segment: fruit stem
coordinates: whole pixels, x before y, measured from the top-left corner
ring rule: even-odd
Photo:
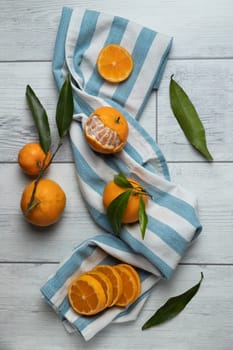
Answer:
[[[115,117],[115,122],[119,124],[120,120],[120,116],[116,116],[118,117]]]
[[[57,147],[52,155],[50,160],[46,166],[45,165],[48,154],[48,153],[46,154],[44,159],[40,170],[35,180],[33,189],[30,200],[27,206],[26,213],[27,216],[33,208],[34,209],[39,203],[41,202],[36,199],[35,201],[35,195],[38,184],[41,178],[46,170],[52,162],[55,156],[62,145],[63,143],[61,137],[57,146]]]
[[[134,187],[133,191],[131,192],[136,195],[136,194],[140,194],[145,195],[151,198],[152,200],[153,198],[154,197],[143,188],[141,187]]]
[[[40,201],[36,199],[37,200],[34,200],[32,204],[28,207],[27,208],[26,212],[25,213],[26,216],[29,215],[30,211],[36,207],[36,206],[40,204]]]

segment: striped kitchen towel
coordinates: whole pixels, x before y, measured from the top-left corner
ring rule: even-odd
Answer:
[[[45,298],[58,314],[68,329],[79,331],[87,341],[111,322],[121,322],[135,319],[152,287],[161,278],[169,278],[190,244],[202,230],[198,217],[196,197],[171,181],[166,161],[159,147],[138,121],[147,100],[152,90],[158,88],[172,43],[172,38],[123,18],[109,15],[90,10],[64,8],[57,36],[53,64],[53,70],[56,82],[60,89],[68,73],[71,77],[74,96],[75,115],[70,130],[70,137],[80,190],[87,207],[94,221],[105,230],[104,234],[87,240],[76,248],[68,259],[60,265],[57,271],[46,283],[41,290]],[[138,267],[142,283],[142,293],[136,302],[125,310],[114,307],[105,311],[99,315],[91,317],[80,317],[71,309],[67,297],[67,286],[72,278],[100,263],[114,264],[119,261],[127,262]],[[148,224],[144,240],[142,240],[139,224],[123,225],[119,238],[114,236],[102,203],[102,196],[105,185],[119,172],[135,179],[152,195],[147,206]],[[129,126],[129,133],[126,145],[122,151],[114,155],[109,156],[97,154],[88,146],[83,135],[83,124],[93,110],[103,105],[114,106],[126,116]],[[101,48],[110,43],[117,43],[125,47],[132,55],[134,62],[133,72],[127,80],[119,84],[109,84],[100,77],[96,69],[96,59]]]

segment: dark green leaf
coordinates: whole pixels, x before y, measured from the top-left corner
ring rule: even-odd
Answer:
[[[50,130],[47,114],[44,108],[36,95],[33,90],[28,84],[26,88],[26,93],[27,101],[33,116],[37,129],[39,137],[39,140],[41,147],[47,155],[51,145],[51,141]]]
[[[144,239],[145,235],[146,228],[148,223],[148,217],[146,213],[145,206],[145,202],[143,198],[144,197],[140,197],[139,206],[139,223],[142,236],[142,239]]]
[[[121,229],[122,220],[125,209],[128,203],[129,198],[131,194],[131,190],[127,190],[114,199],[110,204],[107,209],[107,215],[111,224],[112,227],[115,234],[119,234]]]
[[[60,138],[62,138],[66,135],[68,131],[73,118],[73,99],[72,88],[69,75],[68,75],[61,89],[58,100],[56,112],[56,122]]]
[[[114,180],[115,184],[116,184],[121,187],[126,188],[133,188],[132,184],[131,184],[123,173],[120,173],[114,177]]]
[[[209,152],[206,142],[205,130],[196,110],[190,99],[182,88],[173,78],[173,76],[171,76],[169,91],[170,89],[170,102],[172,110],[177,120],[185,135],[189,141],[203,156],[209,160],[213,160],[213,158]]]
[[[160,308],[156,311],[154,315],[143,325],[142,330],[144,330],[154,326],[156,326],[173,318],[179,314],[185,307],[198,291],[204,276],[202,272],[201,273],[201,278],[199,282],[194,286],[182,294],[171,298]]]

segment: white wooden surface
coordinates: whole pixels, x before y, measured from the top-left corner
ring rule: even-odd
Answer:
[[[149,0],[142,2],[137,0],[55,1],[16,0],[6,1],[0,0],[0,186],[0,350],[29,350],[118,349],[156,349],[197,350],[201,349],[232,350],[233,296],[233,130],[233,5],[231,0]],[[34,88],[48,111],[54,144],[56,140],[54,117],[57,94],[51,71],[51,63],[55,38],[62,6],[81,6],[124,16],[158,30],[174,36],[174,44],[159,91],[151,96],[142,118],[142,123],[158,143],[167,158],[173,181],[181,184],[198,195],[200,218],[203,225],[203,232],[199,239],[188,251],[171,280],[159,284],[136,321],[125,325],[111,325],[97,335],[93,340],[86,342],[79,335],[68,335],[56,316],[41,298],[39,288],[56,268],[58,263],[68,254],[74,245],[101,231],[91,220],[78,191],[70,147],[67,140],[47,175],[60,183],[67,195],[67,206],[62,219],[58,224],[44,230],[28,225],[22,217],[19,206],[21,193],[28,180],[21,172],[17,164],[17,153],[22,145],[37,138],[35,127],[25,100],[25,88],[28,83]],[[171,74],[185,88],[195,105],[205,126],[209,148],[215,159],[212,164],[208,163],[189,145],[170,110],[168,94],[169,79]],[[178,317],[168,323],[144,332],[140,330],[143,323],[168,297],[181,293],[199,280],[201,270],[205,277],[198,294]]]

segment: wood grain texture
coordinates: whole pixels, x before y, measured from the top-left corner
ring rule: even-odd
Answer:
[[[232,0],[147,0],[142,4],[141,0],[76,1],[58,0],[44,1],[26,0],[22,2],[14,0],[0,1],[0,193],[0,350],[85,350],[123,350],[127,349],[192,350],[231,350],[233,341],[232,329],[233,251],[232,233],[233,229],[233,118],[233,45],[233,11]],[[174,42],[159,90],[152,95],[141,118],[142,125],[158,143],[168,162],[172,180],[197,195],[203,232],[198,239],[188,250],[171,279],[160,283],[155,289],[136,321],[119,325],[110,325],[87,343],[78,335],[68,335],[55,314],[47,305],[41,296],[39,289],[51,274],[55,272],[59,262],[69,254],[75,245],[103,231],[93,223],[79,191],[68,137],[46,176],[52,178],[62,186],[67,196],[67,205],[61,220],[57,224],[45,229],[33,227],[24,220],[19,205],[22,192],[30,179],[23,174],[17,163],[18,150],[26,143],[37,140],[37,132],[25,99],[26,84],[30,84],[48,112],[54,148],[58,140],[54,117],[58,93],[51,71],[51,62],[62,6],[79,6],[125,17],[174,37]],[[168,88],[171,73],[189,95],[195,106],[205,127],[208,146],[215,160],[212,164],[206,162],[188,143],[172,114],[169,102]],[[142,332],[140,327],[169,297],[182,293],[199,281],[201,270],[204,274],[204,280],[198,293],[181,314],[173,320],[159,327]]]
[[[210,1],[194,0],[190,1],[182,0],[148,0],[142,4],[140,0],[110,0],[106,1],[98,0],[92,1],[88,0],[78,1],[54,0],[47,3],[41,2],[34,0],[25,0],[23,5],[17,1],[7,1],[1,9],[0,20],[0,32],[4,34],[0,36],[0,60],[33,60],[35,61],[52,59],[53,51],[57,28],[61,13],[61,7],[66,6],[75,7],[79,6],[94,9],[108,13],[125,17],[127,13],[129,19],[133,20],[161,32],[174,36],[175,40],[171,56],[173,58],[228,57],[233,57],[233,48],[230,44],[233,40],[232,24],[233,8],[231,0],[224,0],[220,1],[216,0]]]
[[[85,342],[81,336],[77,334],[68,335],[60,321],[43,299],[39,291],[49,275],[55,272],[57,265],[37,264],[0,264],[0,273],[4,280],[4,288],[0,288],[0,350],[28,350],[32,349],[37,350],[83,349],[96,350],[109,349],[113,350],[140,349],[149,349],[156,344],[156,348],[163,350],[172,349],[172,344],[177,350],[198,349],[213,349],[230,350],[232,346],[233,336],[231,331],[233,312],[231,307],[233,282],[232,276],[233,266],[203,266],[199,267],[187,266],[179,266],[172,280],[158,284],[153,290],[150,297],[136,321],[118,325],[114,324],[107,327],[89,342]],[[180,294],[197,283],[200,278],[201,270],[204,274],[204,280],[197,294],[178,317],[158,327],[142,332],[141,328],[143,324],[166,300],[172,296]],[[224,318],[220,316],[224,313]]]
[[[233,129],[232,116],[233,108],[232,99],[233,77],[233,60],[201,60],[187,61],[181,60],[173,61],[169,61],[158,94],[158,143],[163,151],[168,161],[206,161],[189,143],[174,116],[170,107],[169,94],[170,75],[174,74],[174,79],[181,85],[188,95],[193,103],[205,128],[206,132],[207,145],[215,161],[233,161],[232,142]]]
[[[160,88],[157,93],[153,93],[142,115],[140,122],[143,126],[157,142],[168,161],[206,161],[188,142],[172,113],[169,100],[169,88],[170,76],[174,73],[174,78],[186,91],[196,108],[205,128],[208,147],[213,156],[215,161],[233,161],[233,131],[232,114],[233,60],[181,60],[175,61],[171,60],[168,64]],[[58,137],[55,122],[55,112],[58,94],[51,71],[51,63],[45,62],[39,64],[32,62],[28,63],[0,63],[0,75],[2,79],[0,83],[0,102],[1,106],[0,117],[0,146],[2,151],[0,155],[0,161],[17,161],[17,151],[26,143],[38,139],[35,125],[25,99],[25,91],[27,83],[34,89],[48,113],[51,129],[54,149],[58,141]],[[73,160],[69,143],[66,138],[62,151],[58,153],[55,161],[69,162]]]
[[[30,85],[40,100],[47,112],[50,125],[52,141],[52,149],[55,149],[58,142],[58,134],[55,121],[55,115],[58,93],[52,73],[51,68],[51,63],[45,62],[40,62],[40,64],[32,62],[25,63],[0,63],[0,75],[2,78],[0,81],[0,103],[1,107],[0,114],[0,146],[1,150],[0,157],[0,162],[13,162],[17,161],[17,155],[19,150],[25,143],[37,141],[38,137],[37,131],[25,97],[26,86]],[[153,92],[147,104],[140,121],[143,126],[155,140],[156,134],[156,93]],[[69,162],[73,160],[69,143],[68,138],[65,138],[63,147],[56,156],[55,161]]]
[[[0,257],[1,261],[58,261],[66,255],[70,253],[73,246],[79,244],[87,238],[104,232],[98,226],[94,224],[84,204],[78,188],[74,164],[52,164],[46,176],[60,183],[67,196],[67,205],[62,219],[55,225],[44,229],[35,227],[27,223],[22,216],[19,205],[21,194],[29,179],[21,173],[18,164],[0,164],[0,171],[2,180],[0,184],[0,192],[4,199],[0,204],[0,218],[1,234]],[[190,247],[183,261],[190,263],[218,263],[222,264],[233,263],[233,258],[232,254],[233,248],[232,232],[233,222],[232,199],[233,195],[232,178],[229,174],[233,174],[233,164],[215,164],[211,165],[204,163],[177,163],[169,165],[173,182],[184,187],[188,191],[193,192],[198,198],[200,219],[203,226],[203,231],[197,242]],[[3,239],[7,233],[7,239]]]

